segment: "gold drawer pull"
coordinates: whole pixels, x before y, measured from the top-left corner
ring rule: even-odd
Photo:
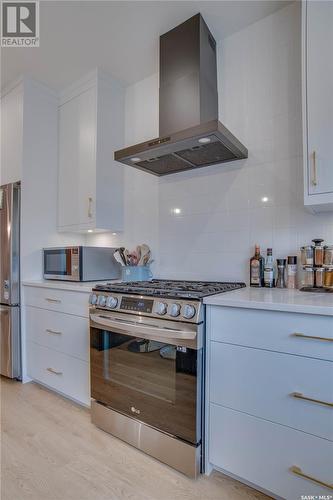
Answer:
[[[317,181],[317,168],[316,155],[316,151],[314,150],[312,154],[312,167],[313,165],[312,173],[313,173],[311,182],[313,186],[317,186],[318,182]]]
[[[46,297],[48,298],[45,298],[46,301],[52,303],[61,303],[61,300],[60,299],[56,299],[50,298]]]
[[[333,490],[333,484],[326,483],[313,477],[302,472],[301,468],[297,466],[294,465],[289,468],[289,471],[296,475],[309,480],[317,484],[325,487],[329,489]]]
[[[318,404],[319,404],[333,408],[333,403],[328,402],[321,400],[316,399],[305,396],[302,393],[294,392],[289,395],[297,399],[300,399]]]
[[[88,197],[88,218],[92,218],[93,216],[92,209],[93,199],[92,197]]]
[[[57,331],[49,329],[46,329],[46,333],[57,335],[61,335],[62,333],[61,331]]]
[[[57,371],[52,368],[47,368],[47,371],[56,375],[62,375],[63,373],[64,372]]]
[[[309,339],[324,341],[329,342],[333,342],[333,338],[329,337],[324,337],[308,335],[303,334],[295,332],[290,335],[295,337]]]

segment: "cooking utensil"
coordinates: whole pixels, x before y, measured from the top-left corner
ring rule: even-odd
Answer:
[[[116,261],[123,266],[124,266],[124,262],[120,254],[119,249],[115,250],[115,251],[113,255]]]
[[[141,256],[138,265],[146,265],[143,263],[147,263],[149,259],[150,257],[150,249],[148,245],[144,244],[143,244],[139,247],[141,247]],[[148,260],[147,259],[147,254],[148,256]]]
[[[141,258],[141,247],[139,244],[136,248],[137,260],[138,264]]]
[[[129,251],[126,249],[125,248],[123,252],[125,260],[125,265],[131,265],[130,262],[131,255]]]
[[[119,250],[118,250],[123,262],[126,267],[127,263],[126,257],[124,253],[125,249],[124,247],[120,247]]]

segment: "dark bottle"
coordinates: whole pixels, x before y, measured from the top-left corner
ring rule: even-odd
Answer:
[[[264,287],[264,258],[260,254],[260,246],[255,244],[255,255],[251,258],[250,263],[250,286],[257,287]]]

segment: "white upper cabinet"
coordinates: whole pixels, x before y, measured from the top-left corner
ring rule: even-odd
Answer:
[[[305,204],[315,211],[333,210],[333,152],[332,148],[333,138],[333,33],[333,2],[325,1],[304,1],[302,6],[303,52],[303,120],[304,142],[304,166]]]
[[[113,231],[117,232],[123,230],[123,167],[113,159],[114,151],[123,145],[124,139],[124,90],[118,82],[97,71],[75,84],[62,95],[59,110],[59,177],[58,230],[62,232]]]
[[[18,181],[21,180],[22,175],[23,133],[23,83],[19,83],[18,85],[1,96],[1,158],[0,185]]]

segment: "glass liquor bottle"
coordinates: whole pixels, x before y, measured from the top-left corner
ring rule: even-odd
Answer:
[[[254,256],[250,260],[250,286],[255,287],[264,287],[264,259],[260,253],[260,246],[255,244],[255,252]]]
[[[275,286],[274,267],[274,262],[272,254],[272,248],[268,248],[267,251],[267,255],[265,263],[264,274],[264,286],[268,288],[272,288]]]

